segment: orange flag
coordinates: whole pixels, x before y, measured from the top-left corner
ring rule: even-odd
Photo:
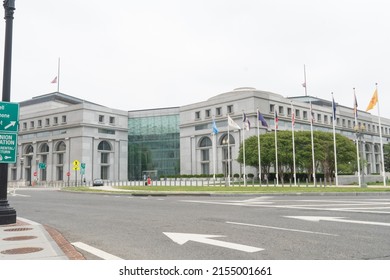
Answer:
[[[374,108],[375,104],[376,105],[378,101],[378,94],[376,89],[375,91],[367,108],[366,111],[368,111]]]

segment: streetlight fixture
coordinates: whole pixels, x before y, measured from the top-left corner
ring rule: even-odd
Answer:
[[[10,102],[11,74],[12,46],[12,40],[13,18],[15,7],[15,0],[4,0],[3,4],[5,12],[5,19],[6,25],[5,36],[4,59],[3,82],[2,101]],[[8,163],[0,163],[0,225],[16,223],[16,212],[13,208],[9,206],[7,198],[8,172]]]
[[[364,180],[364,174],[365,170],[364,165],[364,155],[365,153],[363,147],[364,149],[364,144],[362,140],[364,137],[363,133],[365,132],[365,127],[362,123],[361,125],[356,125],[354,128],[356,136],[356,140],[358,141],[358,147],[362,147],[360,148],[359,149],[359,154],[361,154],[360,159],[361,163],[361,187],[367,187],[367,185]],[[361,153],[360,152],[361,149]]]

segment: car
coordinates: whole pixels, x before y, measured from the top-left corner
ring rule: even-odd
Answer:
[[[103,186],[104,184],[103,180],[101,179],[94,179],[93,182],[93,186]]]

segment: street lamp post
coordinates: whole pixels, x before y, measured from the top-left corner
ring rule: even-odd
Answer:
[[[6,24],[5,37],[4,60],[3,79],[3,84],[2,101],[9,102],[10,100],[11,74],[12,45],[13,16],[15,8],[15,0],[4,0],[3,4],[5,12],[5,20]],[[0,163],[0,225],[16,223],[16,212],[13,208],[9,206],[7,198],[8,172],[8,163]]]
[[[22,182],[23,178],[23,169],[24,159],[22,156],[20,159],[20,182]]]
[[[356,125],[354,128],[356,134],[356,138],[358,142],[359,140],[358,146],[361,151],[361,153],[359,151],[361,163],[361,187],[367,187],[367,185],[364,180],[364,171],[365,173],[364,164],[364,152],[365,154],[363,147],[364,143],[363,143],[362,139],[364,135],[363,134],[365,130],[365,126],[363,125]]]

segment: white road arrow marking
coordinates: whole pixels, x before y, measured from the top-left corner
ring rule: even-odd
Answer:
[[[315,216],[285,216],[286,218],[290,218],[303,220],[315,222],[325,221],[338,222],[348,223],[359,224],[373,225],[384,226],[390,226],[390,223],[374,222],[368,221],[348,220],[344,218],[346,217],[335,217]]]
[[[123,259],[113,255],[101,250],[94,247],[88,245],[82,242],[74,242],[70,244],[74,245],[73,246],[90,253],[102,259],[107,260],[123,260]]]
[[[242,251],[250,253],[256,252],[264,250],[264,249],[240,244],[222,241],[211,239],[213,238],[222,237],[226,236],[216,235],[195,234],[187,233],[181,233],[163,232],[165,235],[180,245],[182,245],[189,241],[192,241],[205,244],[221,247]]]
[[[8,129],[9,127],[14,126],[16,125],[16,121],[11,121],[9,125],[8,123],[8,125],[4,127],[4,130]]]

